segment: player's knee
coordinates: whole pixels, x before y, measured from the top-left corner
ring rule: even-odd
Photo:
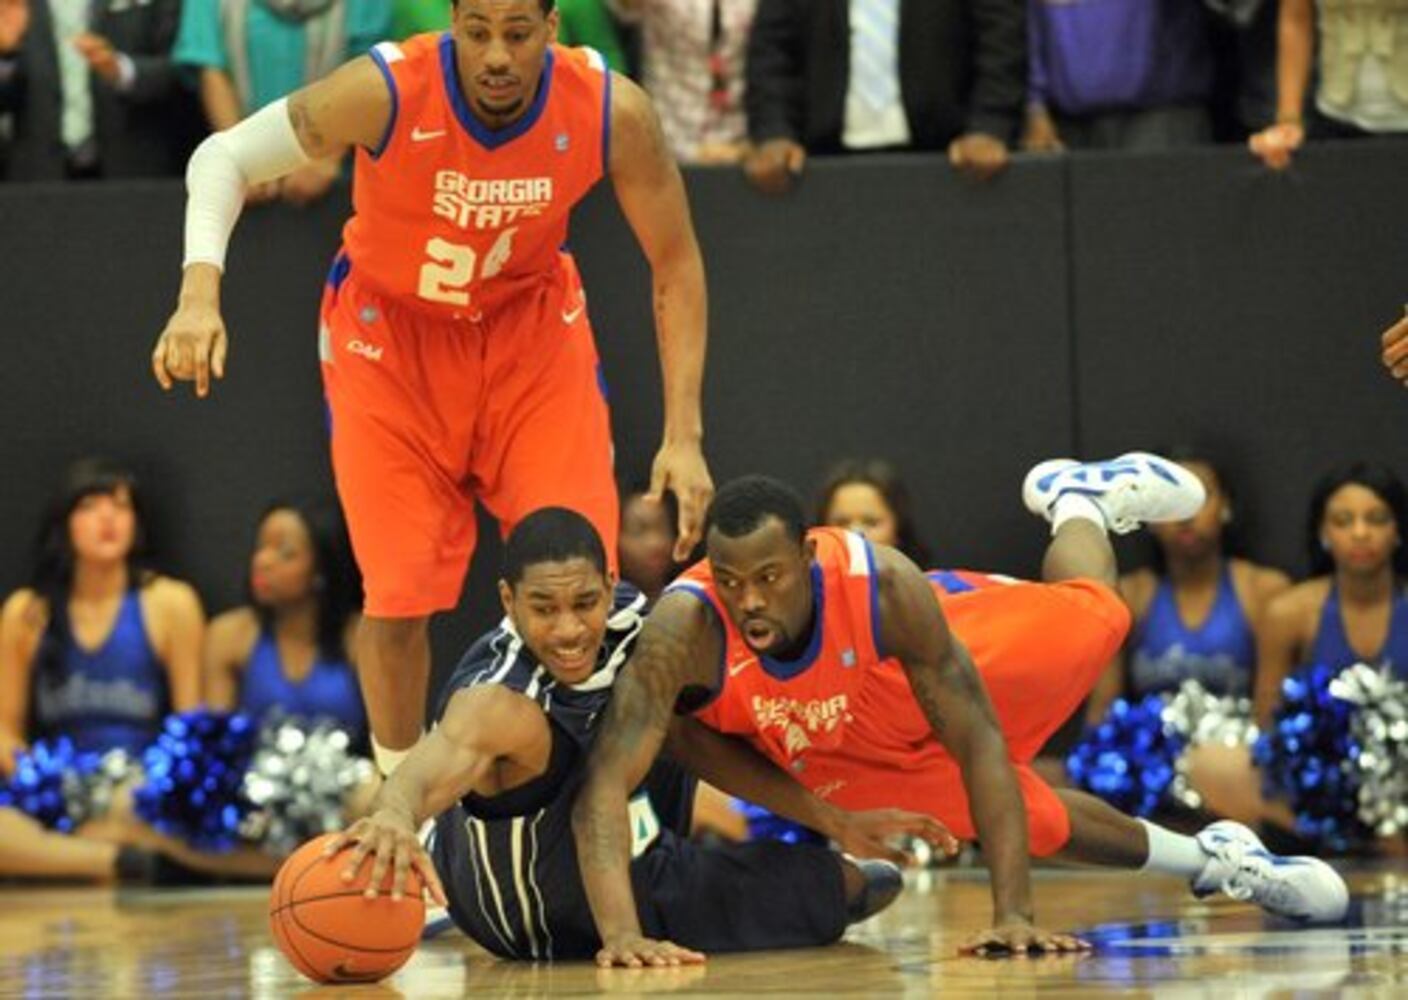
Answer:
[[[1052,801],[1043,803],[1037,809],[1028,804],[1029,849],[1031,856],[1040,858],[1049,857],[1061,851],[1071,838],[1071,820],[1065,804],[1053,797]]]

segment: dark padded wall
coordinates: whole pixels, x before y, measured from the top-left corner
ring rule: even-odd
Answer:
[[[1408,477],[1408,394],[1387,378],[1378,361],[1377,335],[1408,300],[1408,143],[1339,143],[1303,152],[1289,175],[1262,171],[1238,150],[1213,150],[1174,157],[1082,158],[1071,172],[1072,263],[1077,351],[1077,424],[1083,449],[1098,454],[1133,446],[1189,441],[1225,455],[1242,496],[1250,553],[1299,574],[1307,570],[1301,531],[1311,485],[1327,468],[1358,456],[1384,460]]]
[[[1307,479],[1328,459],[1358,451],[1381,454],[1408,468],[1407,397],[1376,369],[1372,339],[1408,293],[1408,191],[1404,145],[1313,150],[1290,177],[1267,177],[1233,150],[1138,159],[1089,157],[1021,162],[993,186],[970,186],[933,157],[814,163],[796,195],[776,201],[754,195],[732,170],[690,174],[691,200],[710,275],[712,320],[706,399],[707,451],[718,481],[752,470],[784,476],[807,494],[836,457],[875,453],[893,459],[913,482],[927,535],[942,562],[1034,573],[1045,532],[1020,509],[1019,476],[1037,457],[1215,435],[1227,439],[1261,506],[1289,496],[1295,518],[1271,521],[1255,537],[1270,559],[1296,564],[1296,525]],[[215,612],[238,600],[253,518],[270,497],[329,488],[315,348],[317,297],[346,207],[345,197],[306,211],[271,206],[246,213],[234,240],[224,302],[233,340],[228,378],[202,403],[184,391],[164,397],[150,380],[147,357],[177,287],[182,199],[179,184],[0,189],[0,420],[0,588],[20,583],[39,506],[68,459],[91,451],[129,458],[153,488],[163,567],[194,580]],[[572,231],[612,395],[619,468],[625,480],[645,476],[660,432],[659,380],[645,264],[606,189],[581,207]],[[488,524],[461,611],[436,623],[437,669],[444,670],[464,641],[492,620],[496,542]]]

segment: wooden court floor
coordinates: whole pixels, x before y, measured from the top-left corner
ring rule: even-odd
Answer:
[[[670,993],[717,997],[936,996],[1080,996],[1113,991],[1131,995],[1226,998],[1350,995],[1408,997],[1408,867],[1355,869],[1349,879],[1357,901],[1345,927],[1309,930],[1279,926],[1242,903],[1193,900],[1177,880],[1106,873],[1038,871],[1037,904],[1043,923],[1093,936],[1098,948],[1092,956],[1000,961],[957,957],[954,949],[965,933],[981,926],[989,907],[985,877],[980,872],[916,873],[893,908],[851,931],[842,944],[814,950],[715,957],[704,967],[675,970],[599,970],[584,962],[537,966],[496,961],[455,932],[428,943],[394,978],[379,986],[317,987],[302,979],[276,951],[266,929],[265,892],[260,889],[125,891],[7,887],[0,890],[0,997],[291,997],[412,998]]]

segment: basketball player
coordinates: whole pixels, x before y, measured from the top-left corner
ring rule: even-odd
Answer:
[[[228,340],[218,303],[228,238],[249,188],[355,147],[354,208],[322,297],[320,346],[336,484],[364,580],[365,603],[356,656],[378,764],[388,774],[420,734],[429,677],[428,615],[455,606],[475,543],[475,500],[494,514],[505,531],[532,509],[558,503],[583,512],[616,552],[617,503],[607,402],[578,272],[564,246],[570,209],[606,174],[652,268],[665,399],[663,442],[653,465],[652,496],[669,489],[680,499],[679,559],[696,543],[712,487],[701,449],[700,389],[707,336],[704,272],[683,188],[648,98],[634,83],[610,73],[597,52],[552,45],[559,19],[552,0],[454,0],[449,32],[385,44],[204,142],[189,162],[185,265],[178,305],[150,358],[159,384],[192,379],[201,398],[224,373]]]
[[[1389,370],[1392,377],[1403,382],[1408,387],[1408,306],[1405,306],[1405,315],[1396,323],[1385,331],[1382,336],[1382,361]]]
[[[406,871],[415,867],[466,934],[498,956],[534,960],[590,957],[600,946],[579,875],[569,811],[583,778],[585,757],[616,682],[631,671],[628,657],[643,623],[644,596],[627,584],[612,589],[601,537],[580,514],[552,507],[525,517],[509,536],[500,591],[506,619],[471,647],[449,683],[436,725],[380,790],[372,815],[352,826],[327,852],[356,842],[343,876],[350,882],[370,854],[375,856],[368,892],[374,895],[388,867],[395,869],[393,896],[403,892]],[[686,839],[694,783],[676,763],[658,760],[629,798],[634,856],[628,868],[641,909],[636,917],[653,932],[701,949],[734,950],[820,945],[837,939],[847,924],[876,913],[899,893],[899,870],[886,862],[853,862],[826,848],[769,841],[704,848]],[[912,830],[949,852],[958,846],[934,820],[893,810],[851,815],[820,801],[747,748],[706,731],[689,746],[705,750],[682,761],[713,783],[824,831],[850,850],[887,853],[886,838]],[[416,839],[419,822],[438,814],[429,857]]]
[[[1199,895],[1221,889],[1282,915],[1337,920],[1348,902],[1343,880],[1319,860],[1272,858],[1246,827],[1217,822],[1192,839],[1125,816],[1090,795],[1047,787],[1028,764],[1049,735],[1075,710],[1125,636],[1130,615],[1116,593],[1116,562],[1105,532],[1131,530],[1142,522],[1186,519],[1201,507],[1205,492],[1193,474],[1156,456],[1134,453],[1111,462],[1082,465],[1063,459],[1036,466],[1023,486],[1027,506],[1052,520],[1054,537],[1044,559],[1045,585],[953,571],[924,575],[898,552],[837,528],[806,530],[800,503],[788,488],[763,476],[738,480],[721,490],[709,512],[706,560],[677,579],[653,610],[599,735],[574,817],[584,880],[604,943],[600,963],[694,961],[693,951],[651,938],[636,920],[626,868],[626,793],[649,767],[676,711],[683,709],[717,731],[743,738],[823,799],[846,808],[899,807],[933,815],[961,840],[979,839],[992,880],[994,923],[966,946],[982,954],[1069,950],[1084,943],[1034,927],[1028,855],[1185,875]]]

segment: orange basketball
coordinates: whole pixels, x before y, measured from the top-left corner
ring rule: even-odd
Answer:
[[[418,946],[424,922],[423,882],[414,870],[408,873],[404,898],[394,902],[388,894],[393,872],[387,871],[380,894],[373,900],[362,895],[370,876],[371,858],[364,863],[359,880],[344,884],[340,874],[349,861],[346,850],[326,859],[321,853],[333,834],[327,834],[305,843],[284,862],[273,884],[270,903],[270,927],[276,942],[286,957],[304,975],[321,983],[358,983],[379,981],[403,966]]]

